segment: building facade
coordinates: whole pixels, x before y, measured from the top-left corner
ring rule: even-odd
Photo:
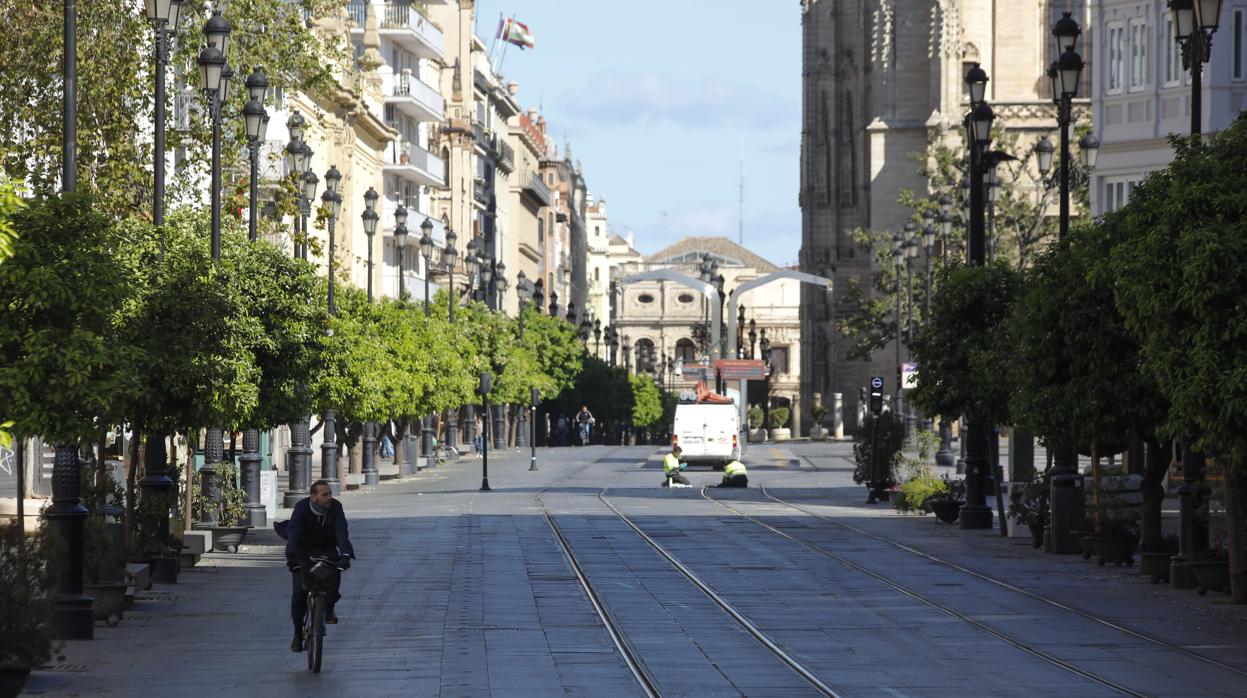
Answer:
[[[1183,65],[1181,48],[1175,40],[1172,16],[1164,0],[1095,0],[1090,11],[1096,39],[1092,45],[1092,64],[1097,67],[1091,104],[1102,147],[1091,186],[1091,210],[1096,216],[1124,207],[1134,186],[1153,171],[1164,168],[1172,161],[1173,151],[1168,140],[1170,135],[1188,135],[1191,131],[1192,95],[1190,71]],[[1226,0],[1223,4],[1218,31],[1213,36],[1210,62],[1204,66],[1202,92],[1202,133],[1223,129],[1247,108],[1247,0]]]
[[[684,377],[677,366],[693,364],[709,356],[709,325],[721,312],[698,291],[681,284],[663,281],[643,281],[621,285],[613,325],[629,351],[618,359],[633,373],[649,374],[664,386],[675,391],[692,391],[697,380]],[[798,430],[802,422],[799,403],[801,358],[800,283],[784,278],[749,291],[742,298],[746,321],[737,331],[741,357],[761,358],[760,345],[762,335],[771,342],[770,401],[773,407],[792,407],[791,425]],[[728,238],[690,236],[638,261],[621,261],[611,271],[621,283],[627,276],[650,270],[669,269],[697,278],[705,255],[718,263],[718,272],[724,276],[725,296],[741,284],[781,269]],[[758,334],[752,343],[748,335],[751,319]],[[764,399],[751,389],[755,404]],[[723,318],[723,332],[727,331],[727,317]]]
[[[835,331],[836,319],[856,310],[845,303],[843,291],[853,281],[868,289],[874,264],[870,250],[852,239],[855,228],[889,236],[917,217],[914,210],[897,202],[904,190],[921,197],[947,192],[956,196],[956,182],[930,182],[919,172],[914,157],[927,151],[929,142],[945,137],[950,145],[959,144],[959,129],[969,104],[963,75],[976,62],[988,72],[987,98],[997,114],[997,125],[1018,135],[1015,155],[1024,160],[1039,137],[1056,131],[1056,113],[1045,72],[1055,53],[1049,27],[1068,10],[1084,26],[1083,43],[1089,41],[1084,0],[803,0],[803,114],[799,201],[802,211],[801,271],[833,278],[835,295],[809,285],[801,293],[801,405],[807,411],[816,392],[830,405],[832,393],[843,394],[850,429],[854,428],[858,390],[874,375],[886,376],[890,386],[898,374],[893,347],[884,348],[868,361],[850,360],[848,342]],[[1085,99],[1078,98],[1075,113],[1086,114]],[[1035,186],[1037,173],[1021,185]]]

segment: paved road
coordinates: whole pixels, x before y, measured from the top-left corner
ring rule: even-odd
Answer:
[[[275,538],[265,531],[237,555],[209,555],[175,585],[147,591],[118,628],[98,627],[94,642],[69,644],[63,662],[32,675],[26,691],[33,695],[216,695],[244,691],[254,695],[645,696],[629,659],[661,695],[841,695],[850,696],[1055,695],[1244,695],[1247,678],[1247,613],[1216,598],[1151,586],[1132,569],[1099,568],[1079,558],[1044,555],[1025,543],[862,505],[863,489],[852,485],[848,444],[802,444],[750,450],[750,490],[702,490],[719,476],[694,470],[692,489],[663,489],[654,449],[595,447],[541,451],[539,471],[529,473],[526,453],[491,457],[491,492],[481,493],[479,461],[468,460],[343,496],[360,559],[345,576],[340,625],[330,627],[322,675],[307,674],[302,656],[289,653],[288,579]],[[583,584],[619,634],[614,640]]]

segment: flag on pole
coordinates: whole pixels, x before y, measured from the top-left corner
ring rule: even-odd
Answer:
[[[502,38],[504,33],[507,22],[504,18],[500,12],[499,23],[494,39]]]
[[[534,48],[535,44],[531,33],[527,25],[512,19],[508,19],[502,29],[504,41],[525,48]]]

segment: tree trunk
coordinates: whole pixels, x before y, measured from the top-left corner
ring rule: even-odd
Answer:
[[[1144,552],[1164,552],[1164,546],[1162,528],[1162,509],[1165,495],[1163,481],[1172,461],[1172,449],[1169,443],[1162,444],[1154,438],[1146,439],[1146,457],[1141,488],[1141,533],[1140,550]]]
[[[140,454],[140,438],[141,434],[137,426],[132,432],[130,444],[130,461],[127,469],[126,480],[126,511],[125,538],[127,545],[133,545],[134,531],[136,521],[136,475]]]
[[[1239,463],[1228,463],[1225,469],[1225,514],[1229,553],[1229,561],[1231,580],[1231,601],[1235,604],[1247,604],[1247,467]]]

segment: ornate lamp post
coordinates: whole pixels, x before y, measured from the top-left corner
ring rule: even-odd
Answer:
[[[364,193],[365,209],[361,215],[365,234],[368,241],[367,268],[367,280],[366,289],[368,304],[373,302],[374,278],[374,238],[380,217],[376,210],[376,206],[379,195],[372,186]],[[376,466],[375,440],[376,426],[373,421],[366,421],[363,426],[362,445],[362,471],[365,485],[379,485],[379,473]]]
[[[549,295],[550,302],[549,307],[549,315],[552,317],[557,317],[559,313],[558,295],[556,291],[552,289]]]
[[[146,0],[147,19],[153,24],[155,35],[155,69],[154,160],[153,224],[159,231],[160,260],[164,258],[165,240],[163,228],[164,217],[165,160],[166,86],[166,73],[169,57],[169,38],[178,32],[181,13],[182,0]]]
[[[1212,37],[1219,27],[1222,0],[1169,0],[1168,5],[1173,17],[1175,39],[1181,47],[1183,67],[1191,73],[1191,110],[1190,133],[1194,138],[1202,135],[1202,69],[1204,64],[1210,63],[1211,55]]]
[[[628,335],[624,335],[622,339],[623,340],[622,349],[624,357],[626,372],[631,373],[631,351],[632,347],[630,343],[630,338]]]
[[[452,325],[455,321],[455,308],[457,300],[454,283],[454,273],[458,255],[456,244],[458,235],[449,227],[448,220],[443,216],[446,231],[445,236],[446,245],[442,255],[443,261],[447,269],[448,277],[447,291],[448,299],[448,320]],[[457,448],[459,444],[458,431],[458,410],[454,408],[448,410],[447,423],[447,444]]]
[[[431,316],[429,281],[432,264],[432,256],[436,248],[435,243],[431,235],[433,224],[427,216],[420,227],[422,232],[419,242],[420,251],[424,261],[424,314],[427,321]],[[422,418],[421,427],[421,450],[426,463],[426,467],[432,468],[437,464],[433,446],[433,417],[427,414]]]
[[[769,392],[771,372],[771,346],[770,341],[766,336],[766,331],[764,327],[761,331],[761,337],[759,345],[760,349],[760,356],[766,368],[764,380],[763,421],[762,429],[763,435],[763,441],[769,440]]]
[[[259,148],[264,141],[267,128],[268,116],[263,104],[266,97],[268,82],[261,69],[257,66],[245,81],[249,99],[243,109],[244,120],[249,149],[250,175],[248,238],[253,243],[257,241],[258,173]],[[239,460],[242,472],[242,482],[246,497],[247,525],[254,527],[262,527],[267,523],[266,510],[261,501],[261,457],[259,453],[260,437],[258,429],[246,429],[243,435],[243,453]]]
[[[340,215],[343,198],[339,192],[341,175],[334,165],[325,175],[326,189],[321,199],[328,212],[328,257],[327,261],[328,291],[327,304],[329,318],[336,314],[335,297],[335,263],[336,259],[335,230],[336,221]],[[322,422],[323,428],[321,452],[322,456],[321,479],[325,480],[335,497],[341,492],[341,483],[337,477],[337,453],[335,416],[333,409],[324,409]]]
[[[969,198],[969,229],[968,260],[970,264],[982,266],[986,261],[985,218],[984,155],[991,141],[991,129],[996,115],[984,98],[988,77],[979,65],[975,64],[965,78],[971,94],[971,110],[966,119],[970,147]],[[968,422],[966,429],[966,469],[967,499],[960,518],[960,524],[963,529],[990,528],[992,523],[992,511],[986,504],[986,481],[989,464],[988,451],[988,429],[980,419]]]
[[[208,45],[200,52],[198,59],[202,88],[208,104],[212,130],[211,183],[211,255],[214,263],[220,261],[221,189],[221,133],[223,105],[228,95],[228,87],[233,74],[226,60],[231,28],[221,15],[217,10],[202,28]],[[223,435],[221,427],[209,426],[206,430],[205,459],[206,469],[205,478],[212,479],[211,465],[224,460]]]
[[[1050,67],[1048,75],[1053,87],[1053,99],[1057,106],[1058,126],[1060,133],[1060,163],[1059,176],[1060,198],[1058,244],[1067,244],[1070,214],[1070,129],[1072,125],[1072,100],[1077,94],[1084,63],[1074,48],[1081,29],[1068,12],[1051,29],[1061,55]],[[1074,447],[1068,444],[1056,444],[1053,449],[1053,457],[1049,547],[1049,552],[1079,552],[1081,545],[1071,531],[1082,523],[1084,516],[1083,496]],[[971,467],[971,455],[967,454],[967,468]],[[1040,152],[1039,158],[1049,157]]]
[[[749,342],[749,348],[748,359],[753,360],[755,356],[756,343],[758,336],[756,319],[750,319],[748,324],[749,328],[748,334]]]
[[[532,295],[532,286],[528,280],[525,272],[522,270],[517,273],[516,286],[518,301],[517,313],[519,338],[523,341],[524,327],[524,310]],[[522,448],[529,446],[529,411],[521,404],[517,406],[519,418],[519,423],[515,435],[515,447]],[[530,470],[535,469],[535,458],[534,459]]]
[[[308,251],[307,237],[309,229],[308,220],[320,179],[310,170],[311,149],[301,141],[305,124],[304,118],[296,112],[286,122],[292,138],[286,149],[286,164],[299,186],[299,214],[296,218],[297,229],[293,246],[294,257],[306,260]],[[283,507],[291,508],[307,495],[311,481],[312,457],[310,424],[310,415],[289,425],[291,445],[287,452],[288,487],[283,496]]]
[[[1219,27],[1222,0],[1170,0],[1168,4],[1172,14],[1176,40],[1181,46],[1183,65],[1191,74],[1191,110],[1190,133],[1192,140],[1201,139],[1203,130],[1202,107],[1202,77],[1203,65],[1210,62],[1212,37]],[[1189,588],[1195,586],[1195,581],[1185,563],[1191,555],[1208,547],[1207,498],[1203,483],[1205,455],[1189,447],[1190,439],[1183,439],[1183,481],[1179,488],[1180,523],[1179,554],[1171,568],[1171,586],[1175,588]]]

